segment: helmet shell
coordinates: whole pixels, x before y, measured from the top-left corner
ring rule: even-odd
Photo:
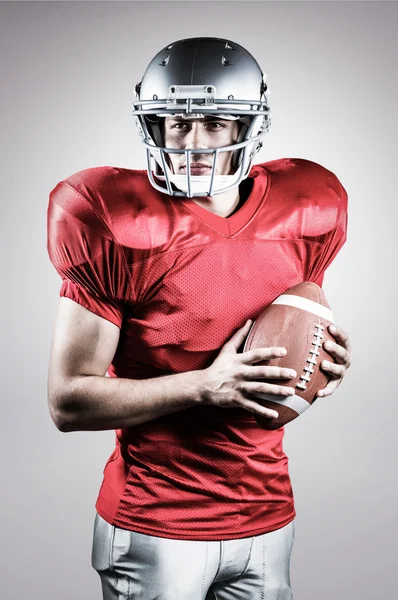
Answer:
[[[190,85],[215,86],[217,98],[225,100],[260,100],[262,95],[266,88],[261,68],[255,59],[245,48],[234,42],[225,39],[204,37],[206,38],[192,38],[180,40],[168,45],[159,52],[148,65],[143,77],[140,92],[140,100],[149,100],[164,99],[168,97],[170,86],[176,85],[183,86]]]

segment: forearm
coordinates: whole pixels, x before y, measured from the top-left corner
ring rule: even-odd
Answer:
[[[201,371],[192,371],[178,374],[142,380],[93,376],[83,376],[75,377],[68,382],[63,393],[62,401],[57,404],[62,408],[52,412],[52,416],[58,428],[63,432],[97,430],[106,430],[126,428],[200,404],[201,400]]]

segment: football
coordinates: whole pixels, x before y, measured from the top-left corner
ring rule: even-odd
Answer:
[[[255,394],[262,400],[261,404],[277,411],[280,416],[276,419],[256,415],[257,422],[266,429],[278,429],[299,416],[316,400],[318,391],[326,386],[331,377],[319,367],[323,360],[334,362],[333,357],[324,350],[323,343],[329,339],[335,341],[327,328],[335,322],[323,290],[314,282],[303,282],[287,290],[264,309],[253,323],[245,341],[243,352],[257,348],[276,346],[285,347],[288,353],[284,356],[255,364],[285,367],[295,369],[297,376],[288,380],[263,379],[271,383],[286,385],[295,389],[295,396],[277,396],[265,394]]]

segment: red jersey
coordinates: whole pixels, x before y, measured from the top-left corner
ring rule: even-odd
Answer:
[[[283,291],[305,280],[322,284],[323,274],[345,241],[347,220],[347,194],[335,175],[318,164],[302,159],[283,159],[253,166],[249,175],[254,181],[250,196],[238,211],[226,218],[213,214],[190,199],[173,197],[154,190],[145,171],[109,167],[93,168],[77,173],[59,183],[51,193],[48,215],[48,247],[50,259],[63,280],[60,293],[120,327],[120,340],[108,374],[112,377],[142,379],[206,368],[214,361],[224,343],[249,318],[253,319]],[[116,446],[105,467],[103,481],[96,504],[97,513],[113,525],[147,534],[178,539],[215,540],[248,537],[281,528],[296,517],[287,459],[282,446],[284,428],[267,432],[258,425],[252,412],[199,405],[116,432]]]

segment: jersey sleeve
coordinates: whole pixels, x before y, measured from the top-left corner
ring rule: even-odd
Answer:
[[[324,275],[326,270],[331,264],[346,241],[348,216],[347,209],[347,193],[339,181],[339,188],[340,186],[339,205],[335,226],[328,232],[322,236],[322,241],[313,245],[310,260],[308,264],[308,271],[306,280],[317,283],[320,286],[322,286]]]
[[[62,181],[51,191],[47,217],[47,247],[50,260],[62,279],[60,295],[69,298],[94,313],[110,321],[120,328],[122,323],[125,303],[128,299],[129,284],[127,270],[122,250],[114,238],[109,227],[92,203],[73,188],[67,181]]]

